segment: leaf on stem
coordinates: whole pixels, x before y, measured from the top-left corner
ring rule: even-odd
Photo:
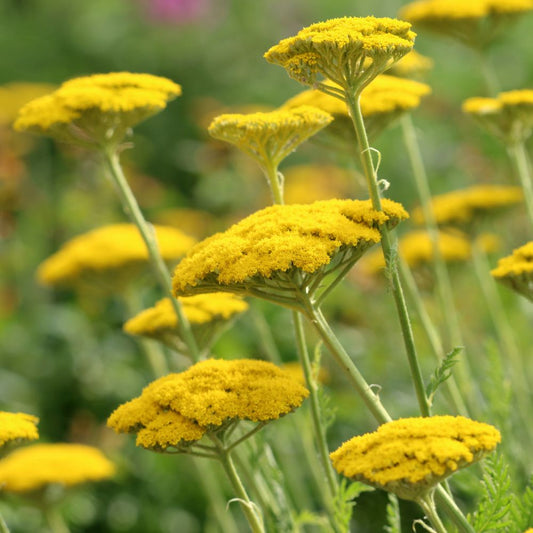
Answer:
[[[459,353],[464,349],[461,347],[456,347],[444,357],[441,362],[434,372],[426,388],[426,395],[431,406],[434,397],[437,390],[445,381],[451,377],[452,373],[452,369],[455,364],[459,362],[458,357]]]

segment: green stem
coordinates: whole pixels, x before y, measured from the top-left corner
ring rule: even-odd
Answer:
[[[437,533],[448,533],[437,512],[433,498],[433,494],[430,493],[425,496],[418,499],[417,502],[422,508]]]
[[[52,533],[71,533],[63,517],[55,505],[50,505],[45,508],[43,512],[45,516],[46,521]]]
[[[178,319],[178,326],[181,335],[188,348],[191,358],[196,362],[199,358],[199,352],[187,318],[178,299],[173,294],[170,273],[160,254],[153,227],[147,223],[123,173],[116,150],[109,148],[104,148],[103,153],[112,179],[115,184],[124,209],[132,223],[136,225],[146,246],[158,280],[165,294],[171,301]]]
[[[259,340],[263,348],[264,353],[270,361],[277,365],[282,364],[282,359],[278,349],[274,341],[273,336],[263,312],[255,306],[250,306],[249,313],[254,325],[259,335]]]
[[[485,47],[481,47],[473,50],[477,56],[481,70],[482,75],[485,82],[486,87],[488,95],[493,97],[497,95],[500,90],[500,84],[498,80],[489,58]]]
[[[508,153],[515,170],[515,172],[519,179],[522,187],[529,220],[533,228],[533,179],[530,165],[524,143],[523,142],[519,142],[512,145],[507,146]]]
[[[0,533],[10,533],[10,531],[5,521],[4,520],[2,515],[0,513]]]
[[[404,341],[407,356],[420,411],[423,416],[430,416],[430,408],[425,392],[424,384],[417,355],[409,316],[396,263],[394,259],[394,248],[388,228],[385,224],[380,227],[382,249],[390,276],[392,291],[396,306]],[[360,94],[346,94],[346,101],[355,130],[357,138],[360,157],[373,207],[377,211],[382,211],[382,208],[376,171],[374,167],[369,143],[359,102]]]
[[[282,205],[284,203],[283,194],[283,189],[282,184],[280,181],[280,175],[276,164],[269,160],[269,164],[262,168],[265,174],[271,190],[273,196],[274,204]]]
[[[452,497],[442,486],[438,486],[435,490],[434,496],[440,506],[441,506],[458,529],[460,533],[476,533],[473,527],[471,526],[462,512],[456,504]]]

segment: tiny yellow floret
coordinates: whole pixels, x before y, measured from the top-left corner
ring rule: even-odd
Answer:
[[[35,440],[39,438],[37,427],[36,427],[39,420],[36,416],[23,413],[13,413],[0,411],[0,448],[6,444],[14,441]]]

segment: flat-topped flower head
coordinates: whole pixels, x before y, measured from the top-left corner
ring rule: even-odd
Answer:
[[[193,334],[202,353],[206,353],[220,334],[228,325],[232,318],[248,309],[248,304],[241,298],[233,294],[221,292],[221,293],[200,294],[179,299],[183,310],[192,328]],[[176,312],[169,298],[158,301],[155,306],[143,311],[125,323],[123,329],[129,334],[149,337],[159,340],[183,353],[186,349],[186,345],[180,334]]]
[[[22,82],[14,82],[0,86],[0,125],[10,125],[15,119],[20,109],[30,101],[47,94],[53,91],[56,87],[50,84]]]
[[[105,287],[115,291],[120,290],[135,277],[147,270],[149,258],[146,246],[137,228],[132,224],[115,224],[101,227],[76,237],[64,244],[62,248],[43,262],[38,268],[37,277],[42,284],[51,286],[80,287],[85,285]],[[169,263],[176,263],[194,244],[195,240],[174,227],[153,226],[162,258]]]
[[[124,72],[100,74],[71,79],[65,82],[54,92],[29,102],[20,111],[14,125],[15,129],[52,136],[60,141],[71,142],[91,147],[116,146],[121,142],[133,126],[165,108],[168,101],[181,94],[181,87],[170,80],[156,76]]]
[[[314,107],[306,106],[300,106],[290,109],[280,109],[269,112],[259,112],[247,114],[222,114],[215,118],[211,123],[208,130],[213,137],[233,144],[255,159],[263,169],[272,167],[277,168],[281,161],[287,157],[298,146],[330,123],[334,119],[330,114]]]
[[[37,427],[39,419],[35,416],[23,413],[13,413],[0,411],[0,448],[9,443],[15,443],[23,441],[35,440],[39,438]]]
[[[496,268],[491,271],[492,276],[500,282],[533,301],[533,240],[514,250],[511,255],[505,257],[500,259]]]
[[[419,53],[413,49],[413,50],[400,59],[400,60],[393,64],[389,71],[390,74],[400,77],[418,79],[423,79],[426,75],[434,66],[434,61],[430,58]]]
[[[533,89],[523,89],[503,92],[494,98],[480,97],[473,97],[466,100],[462,107],[463,111],[471,116],[492,134],[500,138],[507,144],[512,145],[526,141],[530,137],[533,130]]]
[[[458,470],[479,460],[488,453],[495,449],[501,438],[499,431],[490,425],[459,416],[433,416],[426,417],[398,419],[384,424],[374,432],[352,438],[330,455],[334,468],[344,476],[394,493],[404,499],[415,500],[428,494],[438,483]]]
[[[117,408],[109,418],[108,425],[117,431],[137,433],[137,444],[148,449],[163,451],[170,447],[185,450],[206,433],[220,433],[243,420],[261,423],[266,423],[284,416],[299,407],[308,394],[308,390],[286,372],[269,362],[247,359],[229,361],[210,359],[196,364],[183,372],[168,375],[153,382],[145,388],[139,397]]]
[[[14,451],[0,461],[0,485],[3,491],[21,493],[29,492],[42,489],[51,484],[60,484],[66,486],[72,486],[87,482],[104,480],[113,476],[115,472],[115,465],[104,456],[100,450],[94,447],[80,444],[62,443],[58,444],[34,444]]]
[[[373,210],[370,201],[344,200],[319,201],[309,204],[275,205],[256,212],[222,233],[218,233],[197,244],[179,264],[174,272],[173,287],[176,296],[191,295],[196,293],[222,291],[253,295],[273,300],[291,307],[298,307],[299,294],[311,295],[318,288],[326,275],[340,270],[344,272],[359,259],[366,249],[380,240],[379,225],[386,224],[393,226],[408,215],[400,204],[384,199],[382,212]]]
[[[493,42],[505,25],[524,13],[533,10],[533,1],[526,0],[418,0],[403,7],[400,11],[400,16],[413,23],[416,28],[425,28],[454,38],[473,48],[481,48]]]
[[[415,33],[411,31],[409,23],[391,18],[358,17],[337,18],[314,24],[303,29],[294,37],[286,38],[266,52],[265,57],[269,62],[283,66],[290,76],[305,85],[316,86],[324,79],[328,79],[341,86],[343,90],[351,94],[361,89],[376,76],[388,68],[396,61],[412,50],[414,43]]]

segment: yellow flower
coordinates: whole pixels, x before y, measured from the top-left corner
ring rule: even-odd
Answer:
[[[370,201],[344,200],[327,200],[305,205],[275,205],[256,212],[222,233],[218,233],[197,244],[179,264],[174,272],[173,283],[175,296],[206,292],[223,291],[254,295],[268,299],[277,294],[275,301],[298,307],[298,295],[313,293],[325,275],[338,269],[342,270],[355,263],[367,248],[380,240],[379,225],[386,223],[392,226],[408,216],[401,205],[385,199],[383,203],[383,212],[373,211]]]
[[[0,447],[1,447],[10,442],[22,440],[33,440],[38,439],[39,435],[36,426],[39,420],[37,417],[23,413],[13,413],[0,411]]]
[[[104,285],[111,289],[120,289],[142,272],[148,263],[148,252],[137,228],[131,224],[116,224],[101,227],[74,238],[68,242],[57,252],[42,263],[39,267],[37,273],[38,280],[45,285],[74,287],[86,284]],[[166,262],[176,262],[194,244],[194,240],[177,229],[163,226],[154,226],[160,252]]]
[[[330,123],[334,119],[329,114],[313,107],[301,106],[291,109],[281,109],[269,112],[259,112],[247,114],[224,114],[217,117],[213,120],[208,130],[211,136],[235,145],[255,159],[263,169],[278,166],[281,161],[294,151],[296,147]]]
[[[217,335],[228,325],[228,321],[237,314],[243,312],[248,309],[248,304],[239,297],[231,294],[222,293],[201,294],[189,297],[180,298],[182,308],[191,326],[198,345],[202,352],[206,352],[216,339]],[[160,340],[183,353],[185,349],[185,344],[181,338],[178,326],[178,318],[169,298],[158,301],[155,306],[143,311],[125,323],[123,328],[128,334],[146,336]]]
[[[96,481],[109,478],[115,474],[115,466],[97,448],[79,444],[35,444],[14,451],[0,461],[0,485],[4,491],[13,492],[26,492],[40,489],[55,483],[70,486],[89,481]]]
[[[267,61],[284,67],[292,78],[306,85],[313,86],[320,82],[319,75],[334,82],[350,93],[361,88],[407,53],[412,50],[415,36],[409,23],[391,18],[360,17],[344,17],[317,23],[303,29],[295,36],[282,40],[265,54]]]
[[[21,107],[30,101],[51,92],[56,88],[52,85],[46,84],[19,82],[13,82],[0,87],[0,124],[5,125],[11,124],[16,117]]]
[[[462,109],[476,120],[491,133],[500,138],[506,143],[511,145],[525,141],[530,137],[533,130],[533,90],[528,89],[501,92],[496,98],[474,97],[467,99],[463,104]]]
[[[519,15],[533,9],[533,2],[529,0],[471,0],[467,1],[459,0],[419,0],[405,6],[400,11],[400,16],[411,22],[417,27],[425,27],[431,30],[457,39],[469,46],[479,48],[491,43],[502,28],[502,24],[514,19]]]
[[[17,130],[49,135],[61,141],[72,142],[88,146],[116,145],[122,141],[131,127],[166,107],[167,102],[181,94],[181,87],[168,79],[150,75],[124,72],[100,74],[68,80],[52,93],[31,101],[22,108],[14,125]]]
[[[500,259],[496,268],[491,271],[492,277],[533,301],[533,240],[514,250],[511,255]]]
[[[393,75],[401,77],[418,79],[423,77],[429,70],[433,68],[434,62],[431,58],[425,56],[419,53],[415,50],[412,50],[392,66],[389,72]]]
[[[456,471],[477,461],[494,449],[501,439],[500,433],[492,426],[459,416],[434,416],[422,418],[405,418],[383,424],[374,432],[352,438],[330,455],[333,465],[338,472],[349,478],[395,493],[401,498],[415,500],[427,494],[436,484]]]
[[[153,382],[145,388],[139,397],[117,408],[108,419],[108,425],[118,432],[137,432],[137,445],[150,449],[161,451],[169,447],[185,448],[201,438],[205,433],[222,431],[242,420],[264,423],[277,419],[299,407],[308,394],[307,390],[289,375],[271,363],[257,360],[244,359],[231,361],[210,359],[196,364],[183,372],[166,376]]]
[[[301,364],[296,361],[291,362],[287,362],[282,365],[282,370],[287,373],[295,380],[305,387],[306,383],[304,372]],[[326,383],[329,379],[329,374],[326,368],[322,367],[318,368],[313,368],[313,373],[317,375],[315,375],[315,380],[320,383]]]

